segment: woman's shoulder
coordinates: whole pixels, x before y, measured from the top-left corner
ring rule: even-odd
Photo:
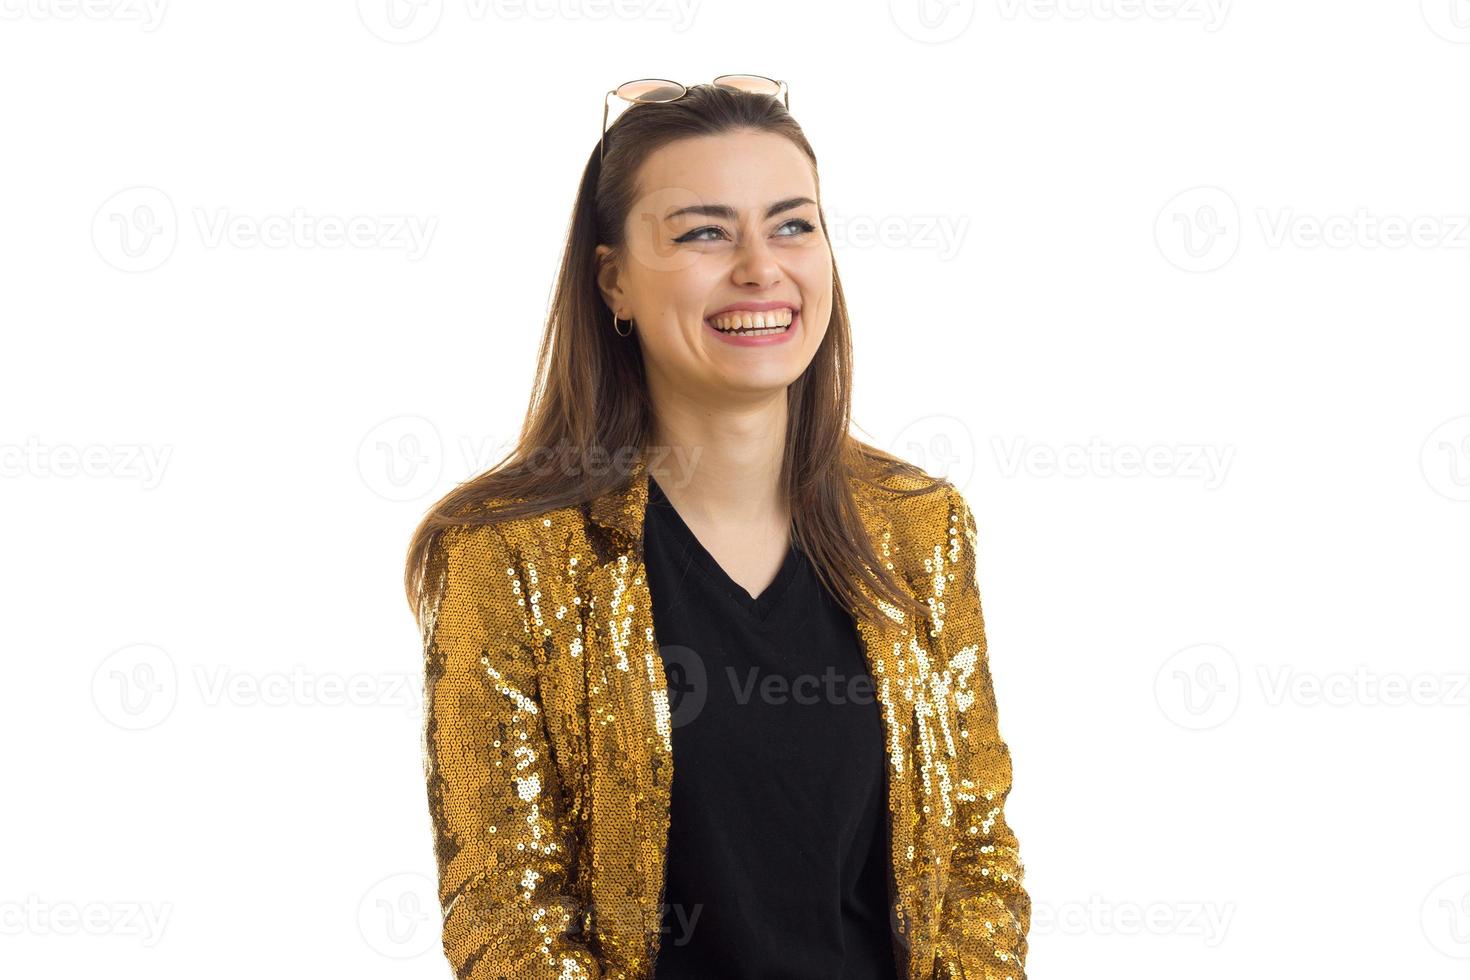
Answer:
[[[858,480],[856,484],[867,504],[882,509],[897,529],[922,533],[949,526],[956,515],[968,511],[968,504],[957,486],[947,476],[936,476],[914,464],[885,454],[870,459],[866,467],[866,478]]]
[[[946,563],[958,556],[969,540],[964,531],[970,526],[968,506],[958,487],[948,478],[933,475],[909,462],[883,463],[857,484],[860,509],[874,544],[893,563],[892,568],[917,595],[924,595],[931,586],[936,560]]]
[[[487,498],[459,508],[445,515],[444,533],[466,541],[499,542],[501,546],[518,551],[533,548],[539,549],[550,547],[558,540],[564,540],[569,532],[583,525],[586,519],[585,506],[576,503],[559,506],[529,505],[522,499],[504,498]]]

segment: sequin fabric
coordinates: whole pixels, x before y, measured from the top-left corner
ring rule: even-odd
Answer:
[[[648,492],[646,457],[638,456],[624,485],[583,506],[442,533],[429,553],[422,621],[425,661],[425,771],[434,830],[444,953],[462,980],[649,980],[658,950],[673,770],[669,703],[640,546]],[[920,622],[885,603],[883,617],[855,616],[879,702],[887,762],[890,917],[895,958],[907,980],[1023,980],[1031,911],[1016,838],[1002,812],[1013,779],[1009,751],[999,734],[976,571],[976,525],[965,498],[950,485],[907,500],[860,487],[858,504],[879,556],[928,610]]]

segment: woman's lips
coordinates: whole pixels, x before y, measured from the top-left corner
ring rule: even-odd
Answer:
[[[741,334],[722,331],[715,328],[707,317],[704,321],[707,330],[723,342],[737,346],[765,346],[787,342],[793,336],[800,322],[800,310],[793,308],[792,321],[786,328],[777,333],[755,334]]]

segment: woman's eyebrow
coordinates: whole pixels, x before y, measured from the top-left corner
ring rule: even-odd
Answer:
[[[736,209],[728,205],[713,204],[709,205],[693,205],[673,210],[665,215],[666,221],[685,214],[693,214],[708,217],[723,218],[729,220],[736,220],[738,216]],[[816,204],[813,199],[803,196],[798,196],[785,199],[773,204],[767,209],[765,217],[769,218],[779,213],[809,204]]]

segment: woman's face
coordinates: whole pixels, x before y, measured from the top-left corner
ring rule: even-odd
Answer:
[[[825,334],[832,307],[833,257],[819,221],[814,174],[808,158],[785,137],[744,129],[719,135],[684,138],[660,148],[645,161],[638,176],[640,192],[625,224],[625,245],[616,261],[604,261],[598,277],[605,300],[620,317],[635,320],[634,335],[621,342],[640,342],[651,387],[706,403],[784,391],[808,366]],[[790,308],[791,325],[781,332],[725,333],[715,327],[734,324],[718,315],[732,307]],[[767,323],[784,323],[779,312],[766,311]],[[597,249],[600,260],[612,251],[605,244]]]

